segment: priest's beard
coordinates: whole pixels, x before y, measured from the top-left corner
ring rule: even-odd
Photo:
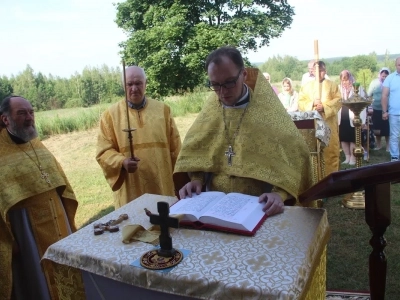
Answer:
[[[33,121],[29,122],[29,124],[25,123],[21,125],[19,125],[11,118],[9,118],[9,124],[10,122],[9,129],[10,133],[11,133],[26,142],[27,142],[37,137],[38,135]]]

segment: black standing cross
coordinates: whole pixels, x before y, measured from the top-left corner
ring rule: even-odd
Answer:
[[[179,228],[179,219],[171,217],[169,217],[169,204],[166,202],[157,202],[157,208],[159,215],[150,214],[150,222],[155,225],[159,225],[161,229],[161,233],[159,237],[160,246],[161,250],[158,250],[158,255],[165,257],[173,257],[176,251],[172,246],[172,239],[169,233],[169,227],[175,228]]]

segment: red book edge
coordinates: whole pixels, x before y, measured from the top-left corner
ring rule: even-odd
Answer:
[[[199,221],[194,222],[186,221],[181,221],[179,225],[186,226],[196,229],[206,229],[216,231],[220,231],[224,232],[233,233],[246,236],[254,236],[257,231],[261,226],[264,222],[266,220],[267,216],[265,213],[264,215],[257,224],[252,231],[234,229],[227,227],[220,226],[211,224],[206,224]]]

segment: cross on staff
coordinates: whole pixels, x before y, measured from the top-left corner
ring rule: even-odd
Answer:
[[[160,244],[160,248],[162,248],[158,250],[158,255],[164,257],[171,257],[175,255],[176,250],[172,246],[172,239],[169,233],[169,227],[175,228],[179,228],[179,219],[177,218],[169,217],[169,204],[166,202],[157,202],[157,208],[159,215],[150,214],[150,222],[155,225],[159,225],[161,229],[161,233],[159,237]]]
[[[123,131],[128,133],[128,137],[130,150],[131,159],[135,160],[134,155],[134,151],[132,139],[132,131],[134,131],[137,129],[135,128],[130,128],[129,112],[128,105],[128,92],[126,84],[126,75],[125,62],[124,60],[122,61],[123,67],[123,74],[124,84],[125,94],[126,112],[126,116],[128,128],[127,129],[123,129]]]

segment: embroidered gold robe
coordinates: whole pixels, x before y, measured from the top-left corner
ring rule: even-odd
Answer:
[[[226,192],[238,192],[258,196],[265,192],[267,183],[273,186],[273,190],[279,193],[284,200],[290,195],[295,198],[306,189],[311,186],[311,166],[308,149],[300,133],[271,87],[258,69],[249,69],[246,83],[249,87],[250,99],[236,138],[232,144],[233,150],[235,154],[232,158],[232,165],[229,166],[225,153],[228,149],[228,142],[225,136],[223,109],[215,93],[210,96],[186,136],[175,167],[174,176],[176,180],[185,172],[191,172],[193,178],[204,173],[212,174],[210,189]],[[227,108],[225,112],[227,125],[231,139],[235,133],[244,108]]]
[[[331,173],[339,170],[339,154],[340,149],[338,129],[338,119],[337,115],[339,110],[341,107],[341,101],[340,103],[341,96],[338,85],[329,80],[325,79],[322,83],[319,83],[321,87],[321,101],[325,110],[320,113],[331,130],[330,141],[329,145],[323,151],[323,155],[325,163],[325,177]],[[316,80],[309,82],[300,89],[298,105],[300,111],[309,111],[313,110],[313,103],[317,96],[317,84]]]
[[[98,137],[96,158],[102,169],[107,181],[114,193],[114,202],[116,209],[146,193],[174,196],[175,192],[172,176],[173,170],[181,145],[180,136],[168,106],[161,102],[146,98],[146,104],[144,108],[137,110],[129,108],[130,127],[137,130],[132,132],[133,138],[134,155],[140,159],[136,173],[127,173],[122,166],[123,160],[130,156],[130,147],[127,133],[122,130],[128,128],[126,114],[126,105],[124,100],[113,105],[102,115]]]
[[[36,153],[32,149],[29,143],[16,145],[11,139],[6,129],[0,129],[0,248],[0,299],[10,299],[12,288],[12,263],[14,238],[8,214],[11,210],[25,208],[27,212],[36,245],[39,251],[39,256],[42,257],[49,246],[70,234],[70,230],[76,231],[74,219],[78,204],[71,187],[61,167],[53,156],[37,138],[31,141]],[[59,299],[61,294],[70,299],[84,299],[84,290],[80,272],[74,269],[57,265],[44,261],[42,265],[50,295],[52,299]],[[37,158],[45,173],[49,174],[50,185],[43,179],[36,163]],[[57,290],[55,280],[61,280],[65,289]],[[29,273],[30,270],[20,270]]]

